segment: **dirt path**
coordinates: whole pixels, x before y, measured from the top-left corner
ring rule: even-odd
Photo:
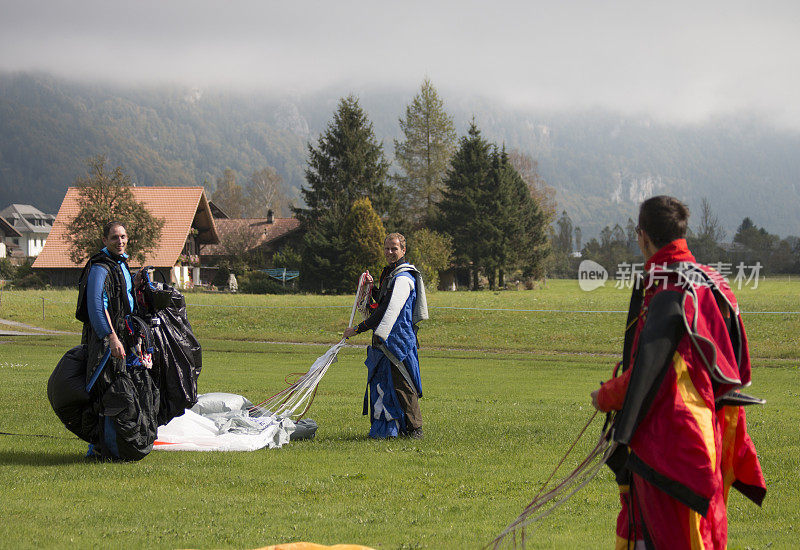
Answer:
[[[41,328],[15,321],[3,319],[0,319],[0,336],[39,336],[59,334],[68,334],[72,335],[81,333],[61,331]],[[19,330],[10,330],[5,326],[9,326]]]

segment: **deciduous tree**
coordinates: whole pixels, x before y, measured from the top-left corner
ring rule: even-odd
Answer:
[[[703,263],[713,264],[726,261],[728,255],[720,245],[726,234],[716,215],[712,211],[710,203],[707,198],[703,197],[701,201],[700,218],[696,231],[690,231],[686,238],[689,246],[697,260]]]
[[[249,217],[266,217],[271,209],[276,214],[283,214],[288,212],[288,201],[283,190],[283,179],[272,166],[268,166],[260,170],[256,171],[251,175],[249,183],[246,188],[246,199],[245,214]]]
[[[344,230],[347,240],[346,262],[344,269],[344,285],[343,292],[352,291],[352,287],[361,273],[368,269],[374,276],[379,273],[384,263],[383,246],[386,235],[385,230],[380,218],[374,210],[368,197],[364,197],[354,202],[344,224]]]
[[[107,158],[101,155],[87,161],[89,172],[86,176],[76,179],[74,185],[78,187],[80,210],[67,227],[70,243],[69,255],[72,261],[78,264],[102,248],[103,227],[110,221],[120,221],[125,227],[129,238],[127,252],[136,263],[144,262],[146,253],[157,245],[165,221],[154,217],[141,202],[136,201],[131,190],[132,185],[130,179],[118,165],[109,172],[106,167]]]
[[[512,149],[508,154],[510,163],[523,179],[527,186],[531,197],[538,206],[544,217],[545,226],[549,227],[555,219],[557,206],[556,195],[556,189],[547,184],[538,172],[538,162],[528,154],[516,149]]]
[[[217,178],[216,183],[216,188],[210,199],[216,204],[231,218],[240,218],[244,216],[245,210],[247,203],[242,187],[236,183],[236,172],[228,167],[224,171],[222,176]]]
[[[439,281],[439,272],[446,269],[450,266],[450,260],[452,255],[453,241],[452,237],[426,228],[421,228],[409,234],[406,259],[421,271],[426,288],[437,289]]]

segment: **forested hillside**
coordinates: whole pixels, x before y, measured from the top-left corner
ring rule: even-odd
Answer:
[[[359,96],[390,159],[393,139],[399,136],[398,120],[419,83],[409,83],[408,90],[332,90],[304,95],[221,92],[178,87],[132,88],[70,82],[39,74],[0,74],[0,203],[26,202],[55,213],[67,187],[86,170],[86,159],[104,153],[113,165],[120,164],[138,185],[206,185],[210,192],[225,169],[231,167],[242,181],[265,166],[273,166],[284,179],[284,193],[298,204],[307,161],[307,144],[316,140],[328,123],[340,97],[354,91]],[[668,125],[644,118],[625,117],[606,112],[560,113],[514,110],[489,101],[441,90],[446,109],[454,116],[458,133],[463,135],[473,117],[487,139],[524,152],[538,160],[541,176],[558,191],[559,210],[566,209],[587,240],[606,225],[627,221],[643,197],[660,192],[685,197],[695,211],[705,196],[730,236],[745,216],[777,235],[800,234],[800,189],[800,134],[776,130],[752,118],[726,118],[695,125]]]

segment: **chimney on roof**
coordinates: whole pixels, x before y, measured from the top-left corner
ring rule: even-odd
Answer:
[[[269,209],[267,215],[267,224],[273,224],[274,222],[274,214],[272,209]]]

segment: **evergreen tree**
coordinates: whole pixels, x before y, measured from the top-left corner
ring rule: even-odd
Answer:
[[[573,224],[571,219],[566,210],[565,209],[557,222],[558,230],[554,244],[558,251],[567,254],[571,254],[573,247]]]
[[[531,197],[527,184],[513,166],[505,152],[500,152],[482,138],[477,127],[473,121],[467,135],[461,139],[459,148],[453,158],[442,200],[438,205],[440,211],[439,228],[453,238],[455,260],[457,265],[471,269],[473,290],[478,288],[478,273],[482,271],[493,288],[496,282],[504,287],[505,274],[512,269],[521,269],[524,276],[542,275],[542,263],[548,252],[545,228],[545,218],[537,204]]]
[[[308,186],[300,190],[308,208],[294,208],[295,214],[302,222],[306,230],[302,245],[303,257],[302,283],[306,288],[315,289],[349,290],[352,285],[345,272],[345,255],[341,253],[349,248],[345,231],[345,220],[355,201],[369,196],[373,208],[380,218],[388,220],[395,207],[396,200],[393,189],[385,183],[388,167],[381,144],[377,143],[371,124],[354,95],[340,100],[337,110],[325,133],[320,136],[317,146],[308,145],[309,158],[306,176]]]
[[[361,107],[356,96],[351,95],[340,100],[337,110],[325,133],[320,136],[317,146],[308,145],[308,167],[305,172],[308,186],[301,189],[301,194],[308,208],[295,210],[296,215],[304,222],[313,221],[322,216],[323,212],[331,212],[334,220],[342,222],[349,212],[354,201],[364,196],[370,197],[374,209],[383,220],[393,208],[395,200],[393,189],[385,184],[389,164],[384,155],[383,146],[376,141],[372,124]]]
[[[396,160],[404,173],[395,176],[399,193],[399,198],[404,208],[403,214],[411,224],[416,225],[432,221],[435,216],[435,204],[441,200],[442,181],[446,174],[450,159],[455,149],[457,137],[452,117],[445,112],[442,100],[428,78],[423,81],[420,91],[413,99],[411,104],[407,106],[405,118],[398,120],[404,139],[394,141]]]
[[[522,274],[524,278],[533,277],[540,278],[544,276],[544,263],[550,252],[547,236],[548,220],[548,214],[533,197],[530,192],[530,187],[506,158],[502,168],[509,179],[509,190],[511,194],[510,208],[502,215],[504,218],[514,220],[514,225],[508,235],[512,238],[514,255],[513,260],[507,267],[514,267],[522,270]],[[499,285],[504,286],[502,278]]]
[[[344,253],[347,249],[348,244],[342,233],[343,221],[335,220],[332,210],[321,213],[313,222],[306,225],[306,229],[301,242],[301,249],[302,265],[300,270],[301,285],[308,289],[321,292],[331,291],[338,292],[346,287],[346,283]]]
[[[386,235],[385,229],[379,217],[372,207],[369,197],[364,197],[354,202],[344,224],[344,232],[347,239],[347,249],[342,290],[346,292],[351,291],[360,274],[368,269],[375,278],[380,272],[384,264],[383,246]]]
[[[107,159],[103,156],[98,156],[88,161],[90,172],[86,177],[76,179],[74,185],[78,187],[80,210],[68,225],[70,244],[69,254],[72,261],[78,264],[102,248],[103,227],[112,220],[124,224],[129,238],[127,252],[136,263],[143,263],[147,252],[155,247],[160,237],[164,223],[163,219],[153,217],[143,204],[135,200],[132,192],[130,179],[119,166],[108,172],[105,165]]]
[[[573,262],[571,254],[573,250],[573,233],[575,232],[571,218],[565,209],[561,215],[555,222],[554,226],[548,223],[551,248],[551,254],[548,260],[548,275],[555,277],[564,277],[575,276],[572,267]]]
[[[500,154],[496,150],[493,155],[493,184],[490,189],[491,210],[489,215],[490,225],[487,231],[493,238],[490,256],[487,263],[490,286],[494,286],[496,271],[498,286],[505,287],[505,274],[512,269],[521,269],[525,277],[542,274],[542,263],[548,251],[545,218],[537,203],[532,199],[527,184],[511,163],[504,149]]]
[[[488,219],[490,206],[488,184],[493,175],[492,168],[491,145],[483,139],[473,119],[467,134],[460,139],[459,147],[451,160],[451,166],[445,179],[445,187],[442,193],[442,199],[437,205],[439,213],[437,224],[441,231],[453,237],[454,259],[457,265],[471,269],[473,290],[478,288],[478,273],[485,265],[491,244],[491,240],[487,234],[492,221]]]

